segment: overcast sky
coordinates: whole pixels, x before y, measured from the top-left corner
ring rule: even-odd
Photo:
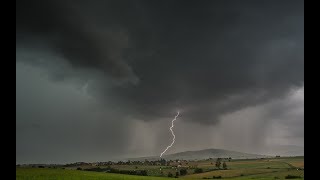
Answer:
[[[221,148],[246,152],[261,153],[268,147],[280,145],[295,145],[303,147],[304,141],[304,0],[243,0],[217,0],[189,1],[181,0],[155,1],[139,0],[131,1],[119,0],[115,1],[55,0],[50,1],[32,0],[27,1],[17,0],[16,11],[16,149],[17,163],[59,163],[83,161],[104,161],[127,157],[158,155],[171,143],[171,134],[168,128],[177,111],[181,113],[175,124],[176,144],[167,153],[208,148]]]

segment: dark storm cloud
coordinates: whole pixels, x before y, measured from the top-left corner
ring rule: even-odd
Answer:
[[[18,43],[30,40],[30,36],[33,37],[41,36],[45,37],[48,42],[58,53],[62,53],[65,57],[73,66],[77,68],[81,67],[98,69],[116,78],[124,79],[128,79],[134,83],[138,81],[131,69],[123,60],[125,50],[128,46],[128,38],[126,33],[120,27],[114,26],[110,27],[106,26],[102,27],[98,24],[94,18],[90,17],[90,12],[86,12],[86,5],[84,2],[76,1],[73,2],[69,1],[43,1],[34,0],[30,1],[17,1],[17,39]],[[82,5],[81,9],[79,9],[78,4]],[[109,4],[103,4],[106,6]]]
[[[116,105],[124,109],[124,113],[143,120],[150,121],[163,117],[170,117],[178,108],[183,112],[182,116],[185,120],[213,124],[218,122],[219,116],[226,113],[281,97],[293,87],[302,86],[303,82],[304,53],[303,40],[303,22],[303,1],[186,1],[89,1],[32,1],[17,1],[17,43],[24,44],[32,43],[29,39],[41,38],[59,54],[63,55],[66,60],[76,69],[85,69],[90,68],[103,72],[117,80],[124,79],[132,83],[116,85],[110,88],[104,80],[94,87],[89,87],[90,91],[103,101],[112,95]],[[108,93],[104,93],[107,85]]]

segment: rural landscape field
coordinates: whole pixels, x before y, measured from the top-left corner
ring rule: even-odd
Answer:
[[[177,178],[182,179],[304,179],[304,159],[303,155],[298,157],[288,157],[266,158],[258,159],[226,160],[227,168],[218,168],[215,164],[216,160],[212,159],[195,161],[179,161],[182,165],[178,166],[172,165],[174,166],[167,165],[163,166],[157,165],[133,165],[132,163],[121,165],[102,165],[82,164],[63,166],[64,165],[58,166],[51,165],[45,166],[34,166],[16,167],[16,179],[21,180],[28,179],[32,180],[49,179],[85,179],[100,180],[109,179],[120,180],[124,179],[143,180],[155,179],[156,180]],[[145,176],[120,174],[122,169],[125,172],[145,170],[146,172]],[[110,168],[119,170],[119,173],[110,173]],[[181,174],[182,170],[186,170],[186,174]],[[170,172],[172,176],[168,178]]]

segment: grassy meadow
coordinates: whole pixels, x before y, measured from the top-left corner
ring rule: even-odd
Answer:
[[[138,176],[128,175],[116,174],[100,172],[94,172],[84,171],[65,169],[57,168],[59,169],[43,168],[16,168],[16,180],[153,180],[151,179],[158,180],[162,180],[173,179],[171,178],[154,177],[148,176]]]

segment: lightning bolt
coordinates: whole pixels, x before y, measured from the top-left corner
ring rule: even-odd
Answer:
[[[176,116],[175,117],[172,121],[172,126],[171,124],[170,130],[172,134],[173,138],[172,143],[168,146],[167,147],[160,155],[161,158],[163,154],[171,147],[172,147],[173,143],[174,145],[175,139],[175,135],[172,129],[174,126],[174,122],[179,115],[179,111],[178,111]]]

